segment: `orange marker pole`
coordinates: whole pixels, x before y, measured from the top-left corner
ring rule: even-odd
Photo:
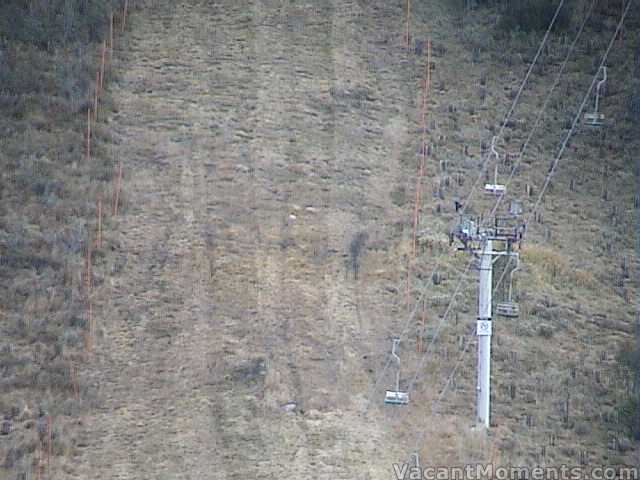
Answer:
[[[419,220],[419,215],[422,199],[422,182],[426,161],[426,128],[428,87],[429,77],[429,51],[428,49],[427,58],[427,70],[425,73],[425,79],[423,91],[422,113],[421,118],[422,122],[422,146],[421,159],[418,172],[416,184],[416,195],[414,211],[414,224],[412,250],[414,259],[417,253],[417,231]]]
[[[91,292],[92,283],[91,279],[92,275],[91,268],[92,262],[91,258],[92,254],[90,236],[88,239],[87,249],[86,266],[86,277],[85,281],[86,285],[87,296],[89,296]]]
[[[114,39],[113,31],[114,29],[114,17],[113,12],[110,12],[110,28],[109,37],[110,41],[109,46],[109,60],[110,68],[113,61]]]
[[[417,251],[417,238],[418,218],[418,214],[420,199],[420,178],[418,174],[416,184],[416,195],[414,209],[413,228],[412,251],[413,258],[415,258]]]
[[[430,38],[427,42],[427,58],[426,67],[424,88],[423,107],[423,136],[424,136],[423,140],[426,142],[427,117],[428,111],[428,101],[430,92],[431,74],[431,42]]]
[[[425,331],[426,319],[426,307],[424,301],[422,303],[422,312],[421,319],[418,323],[417,348],[417,353],[422,353],[424,348],[424,340],[423,336]]]
[[[119,197],[121,188],[122,178],[122,162],[120,162],[118,172],[115,191],[114,191],[113,216],[117,216],[118,210]]]
[[[428,114],[428,102],[430,94],[431,78],[431,70],[430,66],[431,62],[431,42],[430,38],[427,42],[427,74],[425,82],[425,90],[423,110],[423,140],[422,159],[420,167],[420,174],[421,190],[422,188],[422,182],[425,175],[427,156],[427,136]]]
[[[97,209],[97,221],[98,225],[97,240],[97,247],[99,250],[102,246],[102,199],[100,194],[98,198]]]
[[[51,415],[48,415],[47,420],[47,461],[48,477],[51,478],[51,467],[52,445],[52,425],[53,421]]]
[[[410,306],[410,301],[411,279],[411,260],[412,259],[408,258],[407,273],[407,279],[406,298],[407,310],[409,310]]]
[[[87,161],[91,160],[90,159],[91,153],[90,142],[91,144],[91,108],[89,107],[87,111],[87,140],[86,145]]]
[[[427,94],[431,93],[430,92],[431,84],[431,66],[430,68],[432,54],[431,53],[431,48],[432,46],[431,39],[428,39],[427,44],[428,65],[427,76]]]
[[[410,16],[411,4],[411,0],[407,0],[406,19],[406,46],[408,50],[410,47]]]
[[[95,319],[92,314],[92,304],[90,301],[89,305],[90,319],[90,328],[91,342],[92,350],[95,345]]]
[[[100,91],[103,91],[105,73],[106,55],[106,40],[104,40],[102,46],[101,64],[100,73]]]
[[[426,120],[428,109],[428,100],[430,92],[431,74],[431,41],[429,38],[427,41],[427,56],[425,76],[424,90],[423,105],[423,113],[424,117],[423,126],[423,134],[426,136],[427,121]]]
[[[423,335],[426,333],[426,322],[427,318],[426,305],[426,300],[424,300],[423,305],[422,325]],[[424,342],[424,337],[423,340]]]
[[[126,22],[126,19],[128,7],[128,0],[125,0],[123,12],[122,33],[123,32],[125,31]]]
[[[94,100],[94,123],[96,123],[98,118],[98,98],[99,94],[100,76],[100,71],[96,72],[96,82]]]
[[[427,72],[425,95],[424,116],[425,116],[423,135],[424,133],[423,146],[423,162],[421,175],[424,176],[426,167],[427,153],[427,144],[426,137],[427,133],[428,117],[428,101],[430,96],[431,80],[431,41],[432,40],[428,39],[427,44],[427,63],[428,67]]]
[[[74,365],[75,379],[76,398],[77,399],[79,400],[80,396],[79,395],[80,391],[79,386],[78,371],[78,367]]]
[[[87,310],[87,316],[88,324],[87,326],[88,330],[86,333],[86,349],[89,353],[93,351],[93,326],[92,309],[92,305],[90,301],[88,301]]]

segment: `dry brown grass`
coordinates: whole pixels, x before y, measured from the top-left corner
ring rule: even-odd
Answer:
[[[475,277],[469,277],[454,315],[440,337],[401,428],[393,429],[389,410],[373,408],[365,419],[352,409],[352,395],[362,398],[388,351],[388,337],[405,317],[403,285],[410,249],[407,241],[417,138],[408,119],[418,118],[408,104],[417,100],[414,72],[422,72],[422,59],[405,63],[405,52],[392,51],[389,72],[366,73],[358,47],[372,42],[380,27],[346,28],[341,14],[315,19],[306,44],[271,27],[254,29],[236,3],[228,1],[222,14],[186,9],[151,17],[134,41],[127,80],[118,87],[125,97],[116,120],[133,128],[122,149],[139,170],[131,174],[133,208],[121,243],[129,259],[113,289],[118,298],[96,295],[105,334],[104,355],[91,374],[103,384],[102,410],[88,412],[96,430],[81,467],[95,476],[125,466],[153,469],[163,465],[173,438],[189,450],[181,459],[210,461],[231,477],[259,457],[270,464],[297,462],[296,478],[308,477],[310,461],[351,468],[333,475],[343,477],[372,468],[383,479],[390,470],[389,459],[413,447],[416,431],[426,425],[425,463],[456,465],[493,459],[496,463],[533,463],[543,446],[548,447],[546,462],[576,462],[579,449],[590,449],[599,462],[609,457],[603,436],[620,426],[598,421],[595,411],[612,408],[622,387],[597,385],[592,372],[611,368],[600,355],[614,350],[623,333],[616,327],[629,318],[607,292],[598,291],[601,264],[575,267],[578,255],[543,240],[539,231],[522,253],[523,272],[517,281],[528,306],[519,320],[500,320],[495,352],[495,418],[501,430],[488,440],[469,431],[475,390],[472,352],[436,415],[425,418],[460,352],[459,342],[474,318]],[[18,171],[29,195],[11,191],[5,219],[11,243],[26,239],[28,248],[12,259],[14,279],[2,308],[17,348],[9,359],[17,390],[0,398],[3,413],[24,404],[54,406],[65,415],[76,416],[82,406],[68,399],[71,389],[57,358],[47,367],[31,362],[36,344],[50,344],[41,355],[73,358],[84,326],[80,299],[83,235],[98,192],[110,192],[109,130],[96,129],[98,163],[83,165],[81,125],[59,123],[60,131],[48,132],[48,116],[19,100],[11,108],[15,117],[31,119],[37,128],[7,143],[7,164]],[[434,136],[443,135],[434,154],[471,180],[477,172],[478,138],[487,138],[526,63],[518,61],[538,40],[527,35],[505,48],[490,39],[486,17],[469,22],[464,33],[450,31],[450,17],[429,14],[420,22],[420,36],[442,35],[434,82],[444,87],[433,98]],[[469,257],[452,254],[446,238],[438,234],[452,216],[450,201],[468,191],[469,181],[426,194],[423,223],[430,228],[413,272],[421,277],[413,286],[430,285],[428,327],[432,331]],[[377,99],[367,116],[329,95],[329,82],[312,86],[325,94],[323,106],[313,113],[333,128],[333,138],[321,137],[321,128],[301,126],[298,107],[313,108],[305,85],[282,58],[308,69],[311,75],[339,76],[341,84],[366,82]],[[342,254],[351,237],[363,229],[391,225],[363,256],[362,282],[344,281]],[[200,22],[219,25],[226,57],[223,61],[183,47],[183,35]],[[260,221],[262,244],[282,242],[274,251],[214,244],[202,249],[201,230],[216,222],[220,239],[253,241],[254,219]],[[264,381],[247,386],[232,367],[258,352],[269,360]],[[167,135],[147,128],[184,113],[190,145],[171,143],[176,127],[166,124]],[[47,260],[44,233],[56,231],[57,223],[39,221],[45,211],[62,221],[66,243],[58,242]],[[139,442],[157,457],[155,463],[121,448],[121,433],[135,433]],[[377,149],[356,146],[347,130],[367,123],[383,134],[367,138]],[[589,205],[588,226],[598,231],[608,225],[584,193],[575,203]],[[567,195],[562,175],[549,194],[560,220]],[[283,416],[280,405],[294,399],[312,406],[309,415]],[[239,116],[223,128],[245,132],[241,143],[222,138],[219,127],[227,113]],[[261,115],[255,123],[243,108],[253,81]],[[293,193],[322,207],[311,217],[295,210]],[[318,178],[299,165],[301,154],[328,165]],[[571,423],[560,426],[560,406],[568,390],[573,397]],[[402,348],[408,377],[419,364],[411,342]],[[52,159],[64,166],[51,172],[32,152],[45,152],[54,145]],[[312,268],[309,239],[317,237],[325,253]],[[536,183],[544,168],[536,164],[515,180]],[[591,245],[569,231],[561,243],[583,250]],[[443,281],[435,287],[427,274],[441,256]],[[203,358],[224,358],[224,366],[213,373],[202,370]],[[275,52],[285,40],[299,48],[322,45],[310,55],[296,50]],[[233,168],[240,162],[256,162],[252,181]],[[189,78],[164,64],[173,56],[190,68]],[[115,261],[95,255],[102,281]],[[477,84],[482,75],[487,83],[486,105],[479,107]],[[39,280],[43,289],[58,287],[56,294],[36,299],[32,291]],[[509,132],[511,149],[522,139],[521,119]],[[541,151],[552,151],[555,122],[545,133]],[[282,130],[290,124],[301,128],[291,146]],[[433,161],[433,189],[451,173],[440,171]],[[309,63],[320,50],[333,71]],[[471,63],[466,41],[483,48]],[[292,208],[298,213],[294,227],[282,226]],[[564,230],[548,215],[554,240]],[[275,82],[264,71],[275,71],[291,84]],[[383,14],[380,20],[393,31],[396,18]],[[60,456],[74,454],[72,446],[55,447]],[[160,72],[175,83],[149,81]],[[470,122],[463,112],[474,110],[481,122]],[[261,62],[259,71],[247,62],[254,53]],[[459,158],[465,143],[475,157]],[[517,387],[514,400],[505,394],[510,383]],[[336,46],[331,31],[347,35]],[[536,95],[543,90],[544,78],[536,78]],[[355,3],[336,1],[331,6],[351,8]],[[551,432],[561,437],[552,448],[548,439]],[[231,59],[236,63],[217,71],[218,64]],[[159,169],[154,157],[171,158]],[[20,267],[38,263],[38,274]],[[210,279],[210,288],[201,287],[200,277]],[[203,96],[202,79],[212,80]],[[448,113],[447,106],[456,104],[459,112]],[[242,28],[227,20],[235,14]],[[242,79],[236,87],[227,75]],[[204,113],[201,104],[217,106]],[[49,181],[64,182],[61,191]],[[191,386],[201,390],[184,395]]]
[[[529,279],[534,282],[534,287],[541,290],[549,286],[562,289],[577,286],[584,289],[591,290],[597,289],[599,284],[596,277],[592,271],[576,268],[571,265],[569,259],[562,253],[549,246],[548,245],[526,245],[521,251],[522,261],[529,273]]]

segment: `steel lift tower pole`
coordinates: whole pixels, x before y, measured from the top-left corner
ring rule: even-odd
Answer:
[[[477,370],[477,379],[476,420],[479,425],[488,429],[490,425],[490,388],[491,366],[492,310],[492,274],[494,258],[499,256],[518,257],[517,253],[513,252],[513,245],[521,240],[524,231],[522,225],[518,225],[517,215],[512,215],[508,217],[496,217],[492,226],[481,228],[477,222],[468,217],[463,217],[453,233],[463,244],[460,250],[466,251],[474,255],[479,261],[479,269],[478,314],[476,322],[476,333],[478,345]],[[497,314],[505,316],[517,316],[518,307],[512,303],[510,294],[509,303],[498,303]],[[494,241],[506,248],[494,252]]]
[[[477,380],[477,422],[489,429],[490,421],[490,385],[491,363],[492,307],[492,279],[493,261],[492,240],[488,239],[484,241],[484,247],[480,253],[480,268],[478,313],[476,329],[476,334],[478,343]]]

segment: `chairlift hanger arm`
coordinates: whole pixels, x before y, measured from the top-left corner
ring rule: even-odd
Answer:
[[[497,139],[497,136],[493,136],[492,138],[491,147],[491,152],[495,155],[497,162],[499,159],[499,155],[495,148],[495,143]]]
[[[601,81],[599,83],[598,81],[597,90],[597,94],[599,97],[602,86],[607,80],[607,68],[608,67],[604,66],[602,68],[603,73],[603,77]]]
[[[510,272],[509,287],[509,293],[508,291],[509,298],[509,302],[512,302],[512,295],[513,281],[513,277],[514,273],[520,269],[520,266],[519,255],[516,255],[516,265],[514,269]]]

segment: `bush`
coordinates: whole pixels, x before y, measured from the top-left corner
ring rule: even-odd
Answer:
[[[0,414],[17,404],[48,403],[55,410],[73,395],[76,382],[71,376],[68,358],[75,358],[84,345],[82,332],[86,330],[86,315],[82,281],[75,273],[82,269],[88,236],[94,224],[96,192],[102,192],[113,174],[113,167],[102,153],[110,140],[108,129],[94,128],[94,161],[90,166],[80,161],[84,158],[87,107],[95,78],[95,59],[108,28],[108,14],[111,7],[117,13],[125,0],[4,0],[0,4],[0,155],[6,180],[0,185],[3,197],[3,212],[0,218],[0,309],[5,317],[0,352],[0,392]],[[22,470],[33,462],[32,451],[24,448],[12,438],[11,453],[6,445],[0,449],[0,464]],[[92,404],[84,403],[74,410],[67,402],[67,411],[77,415],[79,408],[89,408]],[[69,449],[54,446],[54,455]],[[100,253],[95,253],[94,264],[99,265]],[[103,108],[109,106],[108,95],[103,100]]]
[[[399,186],[392,190],[390,195],[392,201],[394,205],[401,207],[405,205],[407,200],[406,195],[406,191],[404,186]]]
[[[640,44],[638,44],[634,56],[634,71],[633,92],[632,92],[629,104],[631,120],[636,123],[640,123]]]
[[[51,97],[44,104],[60,109],[77,112],[85,105],[92,78],[88,66],[92,45],[102,41],[108,33],[108,14],[113,9],[120,8],[121,0],[51,0],[36,2],[27,2],[20,0],[7,0],[0,5],[0,98],[3,102],[16,103],[16,108],[12,108],[15,119],[23,119],[25,113],[29,111],[29,107],[13,98],[31,94],[42,94]]]
[[[629,436],[633,438],[637,441],[640,441],[640,399],[636,397],[630,397],[623,402],[618,408],[618,410],[620,421],[625,427]]]
[[[109,9],[120,5],[120,0],[50,0],[46,2],[26,2],[18,0],[8,0],[0,10],[0,43],[21,42],[32,44],[41,49],[50,50],[56,46],[78,42],[85,43],[95,42],[102,39]]]
[[[538,328],[538,335],[546,339],[553,337],[554,332],[552,328],[550,326],[546,325],[540,325]]]
[[[505,31],[522,31],[526,32],[539,31],[544,31],[553,19],[557,6],[557,2],[550,0],[506,0],[502,2],[502,14],[499,23],[500,28]],[[569,27],[571,17],[570,12],[567,7],[563,7],[558,16],[554,29],[556,31],[561,30],[565,30]]]
[[[640,379],[640,346],[631,347],[627,345],[618,355],[617,360],[619,365],[625,370],[629,371],[635,380],[635,385],[634,392],[618,406],[618,411],[620,423],[624,425],[629,435],[636,440],[640,441],[640,385],[637,384]]]
[[[631,96],[629,104],[629,109],[631,120],[636,123],[640,123],[640,81],[636,81],[635,90]]]

